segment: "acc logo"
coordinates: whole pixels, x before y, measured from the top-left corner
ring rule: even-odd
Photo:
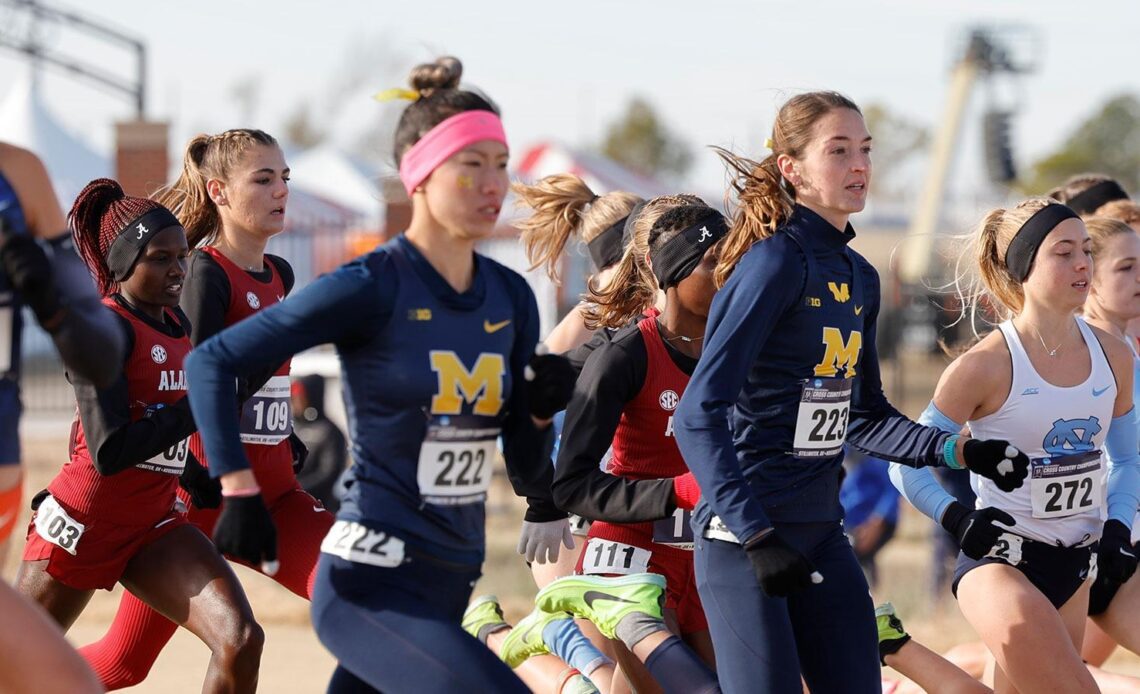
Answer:
[[[248,304],[252,309],[256,310],[260,308],[260,301],[257,295],[251,291],[246,293],[246,299]]]
[[[1093,416],[1086,419],[1075,419],[1069,420],[1059,419],[1054,422],[1051,430],[1045,437],[1042,443],[1042,448],[1051,455],[1063,455],[1078,452],[1090,451],[1094,449],[1093,437],[1102,430],[1098,417]]]
[[[844,303],[848,301],[850,297],[849,288],[847,283],[841,283],[837,286],[835,282],[828,282],[828,288],[837,302]]]
[[[150,351],[150,355],[155,364],[162,364],[166,362],[168,357],[167,352],[161,345],[154,345]]]
[[[659,396],[659,404],[662,409],[666,411],[674,411],[679,402],[679,396],[675,391],[668,389],[669,390],[662,391]]]

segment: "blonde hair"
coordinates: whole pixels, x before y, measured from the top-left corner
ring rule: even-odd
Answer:
[[[1123,234],[1135,234],[1136,232],[1130,227],[1128,223],[1122,220],[1105,216],[1096,216],[1085,220],[1085,225],[1091,240],[1092,254],[1095,261],[1101,254],[1107,245],[1110,239]]]
[[[517,205],[530,207],[533,211],[529,218],[517,224],[525,247],[531,270],[543,265],[548,276],[555,282],[559,282],[559,260],[570,237],[576,235],[587,244],[608,228],[627,216],[643,199],[631,193],[620,191],[611,192],[601,196],[596,195],[582,179],[575,175],[562,173],[548,176],[530,185],[516,182],[510,187],[518,197]]]
[[[1108,202],[1097,209],[1094,214],[1094,218],[1108,218],[1120,221],[1128,225],[1136,224],[1140,223],[1140,205],[1131,200],[1122,199]]]
[[[816,122],[834,110],[844,108],[861,114],[859,107],[850,99],[834,91],[819,91],[794,96],[782,105],[777,115],[770,140],[771,153],[759,162],[737,155],[718,147],[714,148],[728,169],[732,179],[725,200],[734,192],[737,199],[728,236],[722,242],[720,257],[714,276],[717,287],[723,286],[741,258],[755,242],[771,236],[791,215],[796,199],[795,188],[781,176],[777,162],[781,154],[800,160],[812,140]]]
[[[590,280],[586,298],[587,304],[583,310],[584,322],[588,329],[595,330],[601,327],[618,329],[654,303],[659,288],[656,278],[646,260],[647,253],[658,248],[701,216],[708,214],[709,207],[700,197],[690,194],[658,196],[647,202],[632,222],[631,237],[627,242],[621,259],[615,267],[614,273],[605,286],[598,286],[594,280]]]
[[[976,329],[979,306],[984,303],[993,307],[1000,320],[1008,319],[1019,313],[1024,305],[1024,293],[1021,280],[1012,275],[1006,266],[1005,254],[1015,235],[1034,214],[1055,201],[1047,198],[1030,198],[1009,209],[999,208],[988,213],[970,236],[966,238],[966,249],[957,260],[954,285],[962,307],[962,313],[959,320],[968,316],[977,336]],[[974,259],[975,273],[962,266],[970,259]]]
[[[263,131],[252,129],[232,129],[217,135],[200,134],[191,139],[186,148],[181,173],[174,183],[157,191],[151,198],[167,207],[180,220],[186,232],[188,246],[192,249],[201,244],[208,245],[215,240],[222,227],[220,214],[207,189],[207,180],[214,179],[227,181],[231,173],[253,146],[279,146],[274,138]]]

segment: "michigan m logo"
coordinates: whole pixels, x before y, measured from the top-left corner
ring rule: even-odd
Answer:
[[[814,375],[818,377],[835,377],[840,369],[845,369],[845,378],[853,378],[856,374],[855,367],[859,359],[862,343],[862,337],[860,331],[852,331],[848,340],[845,342],[839,329],[832,327],[824,327],[822,341],[825,346],[825,352],[821,362],[814,367]]]
[[[438,383],[437,394],[432,397],[431,413],[438,415],[461,415],[463,403],[474,403],[473,413],[477,415],[496,416],[503,407],[503,381],[505,370],[503,355],[494,353],[481,353],[472,370],[468,371],[454,351],[430,351],[431,370],[436,373]]]
[[[841,283],[837,286],[835,282],[828,282],[828,287],[833,296],[838,303],[844,303],[848,301],[850,297],[849,288],[847,283]]]

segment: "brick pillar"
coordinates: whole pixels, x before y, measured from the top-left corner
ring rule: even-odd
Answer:
[[[383,224],[383,236],[386,241],[406,230],[411,220],[412,212],[411,201],[407,195],[402,183],[398,177],[384,177],[381,183],[385,212]]]
[[[115,176],[127,194],[139,197],[147,197],[166,184],[169,169],[168,148],[169,122],[129,121],[115,123],[116,141],[116,161]]]

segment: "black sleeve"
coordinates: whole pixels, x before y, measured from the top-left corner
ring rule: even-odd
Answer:
[[[272,264],[281,277],[285,296],[289,295],[295,284],[295,276],[291,265],[282,257],[271,254],[265,254],[266,260]]]
[[[594,332],[590,339],[585,343],[563,354],[570,362],[570,363],[580,374],[589,356],[601,346],[609,342],[613,336],[613,331],[607,328],[600,328]]]
[[[184,280],[180,306],[189,318],[194,329],[191,335],[191,341],[195,347],[225,328],[225,317],[230,301],[231,288],[229,280],[221,266],[208,254],[199,250],[192,253],[186,276]]]
[[[676,508],[671,479],[633,480],[608,474],[600,470],[599,464],[611,444],[625,406],[638,394],[646,378],[648,356],[639,331],[618,337],[600,346],[586,361],[567,409],[554,479],[554,497],[560,508],[592,520],[624,523],[650,521],[668,517]]]
[[[70,374],[76,397],[79,416],[94,466],[101,475],[112,475],[150,459],[191,435],[196,429],[187,398],[183,397],[175,403],[158,409],[150,409],[145,417],[134,422],[130,421],[128,388],[126,375],[122,374],[108,388],[99,388],[78,374]],[[129,346],[133,341],[133,331],[126,320],[116,315],[124,330]]]

